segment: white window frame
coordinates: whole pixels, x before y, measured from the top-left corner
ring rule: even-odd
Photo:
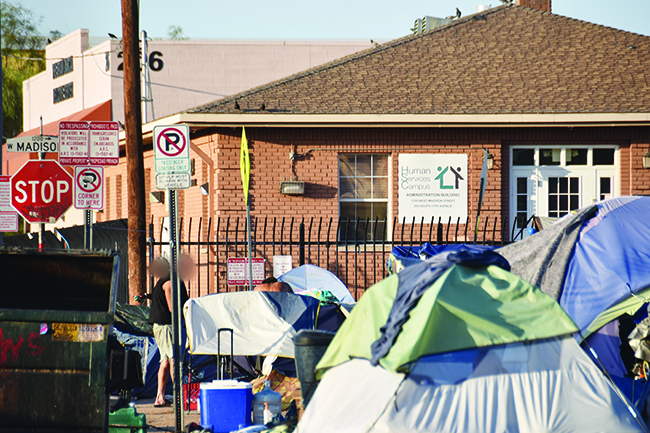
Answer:
[[[363,202],[380,203],[386,203],[386,221],[385,219],[386,235],[383,242],[388,241],[391,237],[391,230],[392,222],[390,218],[391,212],[392,175],[392,159],[390,154],[386,153],[360,152],[359,153],[353,152],[342,152],[337,155],[337,180],[338,188],[337,192],[338,198],[338,211],[339,225],[342,221],[341,216],[341,203],[359,203]],[[371,169],[370,182],[373,186],[372,179],[377,178],[386,178],[387,184],[387,197],[378,199],[374,198],[341,198],[341,178],[356,178],[357,169],[356,164],[356,156],[387,156],[387,172],[386,176],[374,176],[373,172],[374,168],[371,161]],[[341,176],[341,155],[351,156],[349,155],[355,155],[355,169],[354,167],[355,176]],[[357,240],[357,242],[374,242],[371,240]],[[355,239],[348,239],[349,242],[355,242]],[[339,233],[339,241],[341,237],[341,233]],[[372,219],[371,223],[375,223]]]

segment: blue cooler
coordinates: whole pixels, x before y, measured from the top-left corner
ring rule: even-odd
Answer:
[[[201,383],[200,388],[200,396],[201,424],[203,428],[210,429],[215,433],[227,433],[238,430],[239,428],[251,425],[252,401],[253,396],[251,384],[234,380],[216,380],[212,382]]]

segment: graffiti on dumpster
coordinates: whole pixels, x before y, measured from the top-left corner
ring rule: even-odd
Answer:
[[[9,358],[9,352],[11,349],[11,361],[14,362],[19,358],[20,350],[25,340],[21,334],[14,344],[13,338],[9,337],[5,338],[2,327],[0,329],[0,367],[6,364]],[[37,356],[41,354],[45,348],[40,345],[40,334],[37,332],[30,332],[27,342],[28,346],[25,352],[28,356]]]

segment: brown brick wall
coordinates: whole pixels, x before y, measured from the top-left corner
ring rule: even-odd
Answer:
[[[478,200],[479,176],[485,147],[494,157],[494,169],[488,172],[488,182],[482,212],[479,242],[483,236],[484,222],[489,221],[486,238],[492,239],[491,232],[495,228],[496,238],[500,239],[501,225],[509,226],[509,148],[514,145],[616,144],[620,146],[620,194],[650,194],[650,170],[643,170],[641,157],[650,146],[650,129],[631,128],[478,128],[474,129],[402,128],[351,129],[289,128],[247,128],[252,163],[251,178],[251,214],[259,223],[253,227],[259,239],[263,230],[262,221],[267,218],[267,235],[270,242],[270,222],[275,218],[278,231],[283,217],[285,221],[284,240],[289,240],[289,225],[294,222],[294,241],[297,237],[297,225],[304,219],[308,224],[312,217],[328,222],[330,218],[336,223],[338,218],[338,153],[383,153],[391,156],[392,189],[389,206],[391,220],[398,216],[397,183],[398,157],[400,153],[467,153],[470,184],[468,209],[470,221],[467,236],[471,241]],[[223,128],[210,130],[206,135],[193,137],[192,141],[214,161],[215,179],[209,190],[214,198],[214,213],[210,211],[208,197],[202,194],[198,186],[179,193],[179,207],[183,221],[181,232],[184,240],[197,241],[199,225],[203,240],[208,232],[208,224],[212,216],[209,238],[225,240],[225,227],[228,216],[230,231],[237,225],[240,235],[245,232],[245,213],[239,165],[241,129]],[[370,253],[355,255],[342,251],[336,256],[331,248],[329,260],[321,256],[321,264],[336,273],[362,294],[366,283],[384,274],[383,256],[369,261]],[[126,202],[125,167],[123,163],[116,167],[107,167],[107,208],[101,216],[102,220],[126,218]],[[218,276],[213,266],[208,278],[206,261],[224,263],[227,254],[222,247],[217,256],[216,248],[195,245],[186,250],[196,257],[201,256],[202,268],[200,285],[202,294],[216,290],[216,278],[225,279],[225,266]],[[166,204],[147,204],[147,220],[154,223],[154,238],[160,239],[163,217],[167,216]],[[295,177],[306,183],[305,196],[279,195],[279,182]],[[191,152],[196,171],[193,177],[199,185],[209,182],[209,166],[195,152]],[[147,193],[155,188],[151,144],[145,154]],[[415,234],[426,240],[432,230],[435,239],[436,224],[432,227],[427,220],[423,226],[416,225]],[[465,239],[465,224],[452,224],[449,238]],[[260,247],[258,253],[268,257],[267,274],[270,275],[273,250]],[[396,242],[402,240],[402,225],[398,222],[391,228]],[[232,246],[227,256],[243,255],[246,251],[240,246],[236,252]],[[292,163],[288,155],[292,150],[298,154],[307,154]],[[193,295],[197,295],[199,283],[197,279],[191,283]],[[221,225],[217,234],[215,217],[219,217]],[[319,248],[313,247],[309,254],[317,255]],[[297,265],[298,253],[294,247],[293,254]],[[346,275],[343,263],[348,263]],[[314,228],[312,240],[317,236]],[[320,237],[325,240],[325,230]],[[330,233],[331,241],[336,233]]]

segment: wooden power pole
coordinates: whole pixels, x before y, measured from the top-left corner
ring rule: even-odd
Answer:
[[[139,11],[138,0],[121,0],[123,31],[124,98],[127,171],[128,223],[128,272],[129,298],[132,303],[134,295],[140,295],[146,291],[146,233],[145,220],[146,216],[142,132],[139,45]]]

